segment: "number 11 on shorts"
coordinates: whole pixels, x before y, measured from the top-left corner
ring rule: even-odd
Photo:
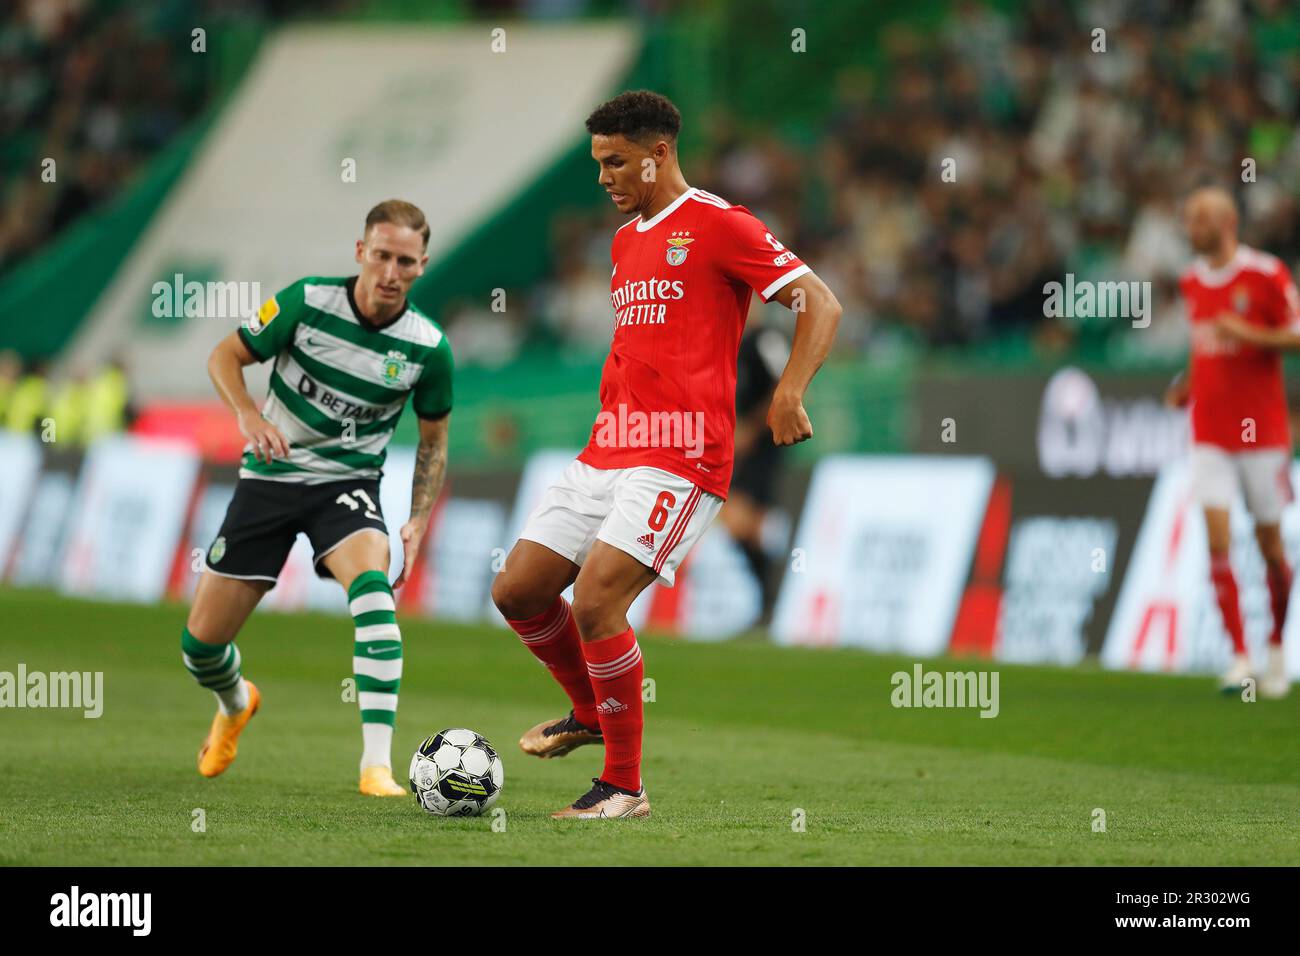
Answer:
[[[378,520],[379,516],[375,504],[364,489],[358,488],[353,490],[351,494],[342,493],[334,501],[340,504],[346,504],[352,511],[356,511],[360,506],[353,496],[364,502],[366,507],[366,518]]]

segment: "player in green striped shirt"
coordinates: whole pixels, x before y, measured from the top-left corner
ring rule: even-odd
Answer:
[[[222,773],[235,758],[239,735],[260,706],[260,691],[243,677],[235,637],[261,598],[275,583],[299,531],[309,536],[318,575],[337,580],[347,593],[355,627],[353,665],[363,730],[360,792],[378,796],[401,796],[407,791],[393,780],[390,750],[402,669],[402,644],[393,595],[414,567],[445,472],[453,364],[449,343],[439,327],[407,301],[407,292],[425,269],[430,228],[417,206],[391,199],[371,209],[355,251],[360,274],[350,278],[309,277],[295,282],[264,303],[256,316],[217,345],[208,363],[211,378],[248,439],[234,496],[217,537],[212,543],[182,638],[183,662],[200,684],[215,692],[219,708],[199,754],[199,772],[208,778]],[[387,446],[409,395],[420,422],[410,519],[401,529],[405,565],[392,587],[388,583],[389,541],[379,502],[379,480]],[[267,400],[259,411],[244,383],[244,366],[274,360]]]

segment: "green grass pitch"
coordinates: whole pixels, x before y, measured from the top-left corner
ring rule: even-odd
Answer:
[[[505,831],[494,831],[489,818],[450,820],[426,816],[411,799],[366,799],[355,792],[360,742],[357,706],[342,700],[341,683],[350,675],[351,629],[345,617],[256,613],[239,641],[246,672],[264,692],[263,708],[245,733],[237,761],[222,778],[199,778],[194,759],[214,706],[181,665],[177,639],[186,609],[91,603],[40,593],[0,590],[0,671],[104,671],[104,714],[96,720],[68,710],[0,709],[0,865],[555,864],[1003,864],[1243,865],[1300,863],[1300,698],[1252,703],[1217,697],[1209,680],[928,660],[926,669],[998,667],[1000,716],[982,720],[974,710],[894,709],[889,676],[914,661],[850,651],[783,649],[756,641],[704,644],[647,637],[641,641],[656,700],[648,705],[644,772],[654,812],[648,821],[552,821],[547,815],[582,793],[600,769],[601,750],[592,746],[551,762],[525,757],[515,744],[523,728],[567,710],[562,694],[511,634],[491,628],[402,620],[407,656],[394,750],[399,780],[420,737],[448,726],[470,726],[496,743],[505,761]],[[1105,811],[1106,832],[1093,830],[1094,807]],[[192,830],[195,809],[204,810],[206,832]]]

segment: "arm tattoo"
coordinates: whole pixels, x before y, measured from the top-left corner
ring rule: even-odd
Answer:
[[[427,520],[438,497],[443,483],[447,458],[446,451],[446,434],[431,442],[421,441],[417,448],[411,500],[411,519]]]

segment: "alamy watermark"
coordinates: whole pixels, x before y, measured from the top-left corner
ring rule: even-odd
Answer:
[[[182,273],[175,273],[171,282],[157,280],[150,289],[153,296],[152,313],[155,318],[204,318],[247,319],[256,314],[262,301],[260,282],[216,281],[201,282],[196,280],[186,281]]]
[[[682,448],[686,458],[701,458],[704,452],[704,412],[645,412],[637,410],[630,411],[624,402],[617,405],[617,412],[606,410],[597,415],[593,436],[598,447],[631,448]]]
[[[979,717],[984,718],[995,718],[1000,711],[999,688],[999,672],[924,671],[920,662],[914,665],[912,672],[898,671],[891,676],[891,705],[896,708],[980,708]]]
[[[52,672],[28,671],[25,664],[20,662],[16,673],[0,670],[0,708],[33,708],[82,709],[84,718],[98,719],[103,713],[103,672]]]
[[[1104,281],[1076,280],[1073,273],[1066,273],[1065,282],[1050,281],[1043,286],[1044,301],[1042,314],[1047,318],[1131,318],[1133,328],[1145,328],[1150,325],[1153,299],[1151,281]]]
[[[56,893],[50,897],[51,912],[49,920],[52,927],[129,927],[134,936],[148,936],[151,931],[151,910],[152,894],[147,892],[97,893],[81,891],[79,886],[73,885],[68,893]]]

